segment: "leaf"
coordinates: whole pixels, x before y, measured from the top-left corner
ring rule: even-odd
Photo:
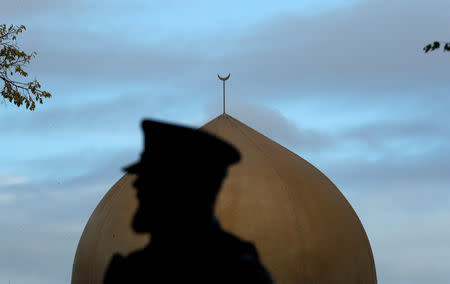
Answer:
[[[440,47],[440,43],[438,41],[434,41],[436,42],[433,42],[432,50],[438,49]]]
[[[450,43],[446,43],[444,47],[444,51],[450,51]]]

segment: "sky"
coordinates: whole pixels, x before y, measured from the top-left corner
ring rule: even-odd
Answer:
[[[37,55],[25,70],[53,95],[32,112],[3,101],[0,106],[0,283],[69,283],[77,244],[89,216],[108,189],[122,176],[121,167],[139,159],[143,140],[139,122],[144,118],[158,119],[193,127],[200,127],[222,113],[222,83],[215,74],[232,74],[227,83],[227,113],[301,156],[329,177],[349,201],[363,224],[372,247],[379,284],[449,283],[450,275],[450,127],[448,122],[450,54],[441,50],[426,54],[421,49],[431,41],[449,41],[448,16],[450,2],[445,0],[368,0],[226,1],[160,1],[0,0],[0,23],[27,26],[17,41],[25,52],[37,51]]]

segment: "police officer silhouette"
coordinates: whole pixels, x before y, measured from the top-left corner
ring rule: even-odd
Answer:
[[[227,168],[240,160],[240,152],[230,144],[204,131],[151,120],[143,120],[142,125],[145,137],[145,145],[140,161],[126,168],[125,171],[136,174],[137,178],[134,184],[139,202],[139,206],[132,222],[132,228],[136,233],[151,233],[151,241],[147,246],[125,257],[119,254],[114,255],[105,274],[104,283],[273,283],[270,275],[260,261],[256,249],[253,244],[241,240],[237,237],[223,230],[214,215],[214,204],[223,180],[227,174]]]

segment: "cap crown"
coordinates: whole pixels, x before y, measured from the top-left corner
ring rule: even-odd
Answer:
[[[144,150],[142,154],[140,163],[134,165],[125,169],[130,172],[137,172],[144,167],[148,167],[152,165],[175,167],[188,165],[192,168],[213,167],[226,167],[239,161],[240,159],[240,153],[235,147],[214,135],[202,130],[182,126],[153,120],[144,120],[142,123],[142,128],[144,132]]]

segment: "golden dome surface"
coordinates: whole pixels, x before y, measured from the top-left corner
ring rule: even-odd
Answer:
[[[242,160],[228,169],[228,174],[224,181],[216,203],[216,213],[224,229],[233,233],[245,240],[253,242],[257,248],[261,260],[271,273],[276,283],[376,283],[376,271],[371,248],[362,224],[349,203],[335,185],[321,172],[302,158],[227,114],[222,114],[206,124],[201,128],[233,144],[241,153]],[[73,266],[72,283],[102,283],[105,271],[113,254],[117,252],[126,255],[145,246],[151,238],[147,235],[137,234],[131,230],[131,221],[138,205],[133,186],[135,175],[125,174],[105,195],[93,212],[80,238]]]

